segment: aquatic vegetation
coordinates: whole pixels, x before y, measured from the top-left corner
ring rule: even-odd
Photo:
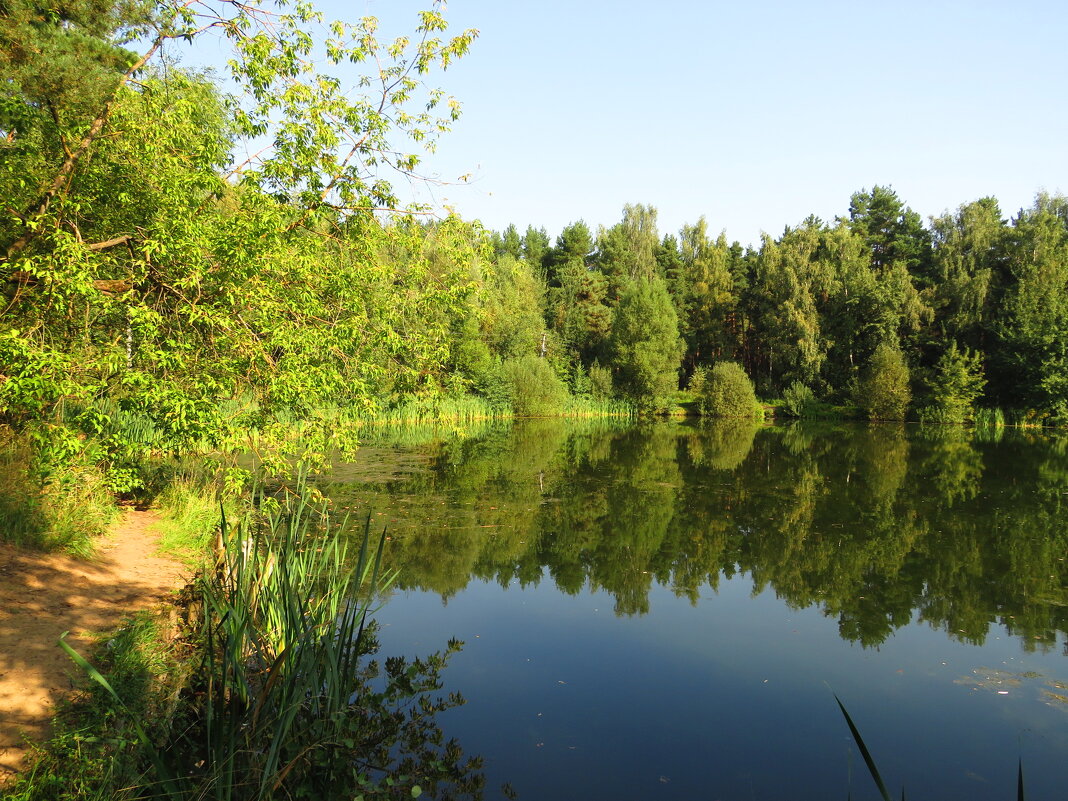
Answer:
[[[300,796],[320,798],[362,797],[479,796],[483,782],[478,758],[467,759],[455,741],[446,742],[434,715],[464,702],[456,693],[439,698],[440,672],[462,643],[450,640],[446,651],[423,658],[374,659],[377,648],[371,616],[378,596],[393,578],[380,564],[385,531],[372,538],[369,517],[357,552],[352,554],[315,493],[302,481],[277,495],[259,494],[233,523],[223,512],[218,529],[218,558],[184,594],[185,633],[174,642],[149,634],[155,679],[142,669],[135,689],[111,661],[100,671],[68,647],[68,651],[96,685],[93,717],[84,708],[75,718],[81,725],[61,727],[64,738],[49,745],[42,763],[47,770],[25,776],[16,797],[26,799],[70,797],[254,800]],[[77,746],[81,738],[108,742],[96,758],[61,762]],[[104,770],[100,763],[114,749],[122,755],[121,770]],[[65,776],[62,787],[78,786],[78,795],[68,795],[50,774]]]

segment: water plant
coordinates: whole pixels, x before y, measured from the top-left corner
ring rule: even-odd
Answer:
[[[835,699],[842,713],[869,772],[879,791],[883,801],[892,801],[891,796],[873,758],[858,729],[841,700],[835,693]],[[1024,779],[1022,767],[1022,758],[1018,761],[1017,784],[1017,801],[1025,801]],[[903,787],[900,800],[905,801],[906,795]]]
[[[373,659],[377,647],[371,615],[378,595],[393,578],[380,567],[385,533],[371,537],[369,518],[355,553],[350,552],[345,526],[334,524],[315,492],[299,480],[293,488],[255,496],[233,523],[223,511],[218,529],[218,558],[184,594],[188,630],[166,658],[182,679],[165,693],[171,700],[144,716],[145,704],[126,696],[123,687],[68,648],[70,654],[94,682],[109,711],[85,722],[79,737],[97,740],[106,735],[93,731],[116,717],[126,721],[120,738],[126,766],[122,775],[95,775],[81,782],[92,790],[77,797],[212,799],[219,801],[262,801],[275,798],[360,798],[438,796],[479,796],[483,782],[478,758],[467,759],[455,741],[446,742],[434,715],[464,702],[457,694],[437,698],[440,671],[461,643],[450,641],[445,652],[418,659]],[[69,797],[50,780],[48,792],[32,777],[24,783],[18,797],[28,799]]]
[[[414,796],[451,778],[463,782],[465,773],[454,744],[436,752],[442,737],[430,716],[459,702],[459,698],[433,701],[424,695],[440,688],[436,675],[446,660],[439,655],[423,660],[386,659],[383,671],[377,662],[363,660],[376,649],[368,617],[376,595],[391,579],[380,572],[384,531],[374,547],[368,522],[356,559],[349,558],[345,539],[303,486],[262,516],[247,515],[231,527],[223,516],[220,534],[223,546],[215,573],[202,579],[202,665],[190,722],[204,737],[176,744],[186,767],[192,766],[197,791],[221,799],[270,798],[279,793],[335,798],[343,787],[347,796],[395,795],[401,788]],[[449,643],[449,653],[460,645]]]

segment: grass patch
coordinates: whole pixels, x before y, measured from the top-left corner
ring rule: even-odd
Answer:
[[[160,551],[194,567],[200,566],[212,551],[219,523],[220,509],[218,494],[210,483],[188,476],[173,481],[156,500],[163,516],[158,526],[160,537],[159,547]]]
[[[33,462],[30,445],[23,440],[9,439],[0,448],[0,539],[21,548],[48,551],[61,550],[80,557],[90,557],[94,550],[94,541],[107,530],[117,513],[113,495],[105,483],[103,475],[93,466],[75,461],[63,467],[43,470]]]

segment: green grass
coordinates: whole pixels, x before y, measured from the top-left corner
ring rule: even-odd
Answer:
[[[22,440],[9,438],[0,448],[0,540],[22,548],[46,551],[64,551],[76,556],[90,557],[94,550],[94,540],[105,532],[117,513],[113,496],[98,469],[75,460],[65,466],[45,471],[34,465],[29,444]]]
[[[143,786],[146,769],[144,750],[136,729],[141,721],[154,721],[160,729],[172,718],[176,689],[181,685],[184,661],[175,655],[175,644],[167,642],[160,619],[144,612],[134,616],[109,638],[101,639],[92,652],[92,660],[115,693],[93,681],[61,706],[55,718],[51,739],[38,749],[33,767],[0,797],[8,801],[71,801],[84,799],[106,801],[140,797],[134,788]]]
[[[158,506],[163,516],[158,526],[160,551],[195,568],[201,566],[210,555],[214,546],[220,513],[218,493],[212,483],[194,475],[185,475],[172,481],[158,498]]]

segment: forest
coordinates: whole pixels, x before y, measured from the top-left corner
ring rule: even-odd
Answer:
[[[846,213],[829,223],[812,216],[748,249],[711,230],[704,217],[660,238],[654,207],[626,204],[621,221],[594,234],[582,220],[566,227],[552,244],[544,230],[528,227],[522,237],[514,226],[491,236],[498,273],[528,268],[541,293],[543,317],[530,325],[545,328],[573,392],[615,393],[639,406],[657,408],[719,361],[740,362],[763,398],[803,397],[856,406],[873,419],[922,419],[945,422],[973,421],[979,409],[1012,410],[1035,422],[1063,422],[1065,409],[1064,266],[1068,201],[1040,193],[1031,207],[1006,220],[995,198],[982,198],[924,222],[890,187],[876,186],[852,194]],[[900,403],[880,406],[875,401],[893,398],[896,384]]]
[[[30,441],[37,460],[56,465],[79,459],[102,467],[111,491],[136,494],[149,482],[140,466],[147,452],[183,453],[247,445],[251,432],[265,441],[292,420],[328,420],[332,438],[344,437],[345,421],[403,409],[438,409],[445,401],[468,398],[487,415],[531,415],[626,408],[638,413],[668,412],[686,389],[705,413],[721,414],[711,389],[718,364],[740,364],[760,397],[800,416],[828,407],[874,419],[1063,423],[1068,417],[1068,199],[1044,194],[1008,218],[993,197],[971,201],[926,221],[888,186],[861,188],[833,222],[812,217],[745,248],[702,218],[674,233],[659,232],[655,207],[630,203],[611,227],[571,223],[553,240],[542,227],[486,231],[477,223],[402,204],[389,180],[419,175],[420,158],[460,115],[460,104],[426,81],[469,50],[477,30],[449,37],[440,11],[423,12],[413,36],[379,42],[374,18],[322,27],[314,10],[300,2],[273,12],[229,0],[175,4],[81,0],[47,12],[33,2],[6,3],[0,18],[4,83],[0,117],[0,187],[6,211],[0,223],[4,312],[0,322],[0,420]],[[232,56],[226,77],[182,69],[175,48],[210,33],[228,40]],[[351,93],[349,66],[374,63]]]

